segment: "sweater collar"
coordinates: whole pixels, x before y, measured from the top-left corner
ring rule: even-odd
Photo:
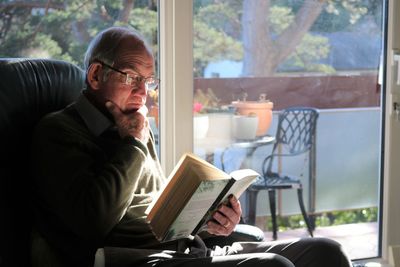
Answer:
[[[88,128],[94,135],[98,136],[108,129],[113,126],[113,122],[108,118],[89,101],[85,95],[82,92],[75,103],[75,108],[82,118]]]

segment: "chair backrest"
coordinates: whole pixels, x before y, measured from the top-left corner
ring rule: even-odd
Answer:
[[[63,108],[77,98],[84,85],[84,72],[76,65],[62,61],[43,59],[24,59],[0,58],[0,65],[0,192],[0,266],[29,266],[29,239],[33,219],[30,204],[30,193],[31,185],[29,159],[32,132],[37,122],[46,114]]]
[[[307,152],[311,154],[310,162],[315,164],[315,155],[316,133],[317,120],[320,112],[317,109],[309,107],[291,107],[283,110],[279,115],[276,136],[275,135],[276,141],[274,144],[270,158],[267,164],[263,166],[263,171],[264,175],[271,172],[275,156],[296,156]]]

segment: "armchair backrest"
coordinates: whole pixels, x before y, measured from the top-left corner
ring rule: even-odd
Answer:
[[[33,219],[30,204],[30,196],[31,182],[29,161],[30,155],[31,136],[36,123],[46,114],[63,108],[76,99],[84,85],[84,72],[76,65],[62,61],[46,59],[26,59],[0,58],[0,213],[0,266],[29,266],[29,243],[31,227]]]

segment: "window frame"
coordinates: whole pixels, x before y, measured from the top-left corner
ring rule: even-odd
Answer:
[[[162,166],[166,174],[170,173],[182,154],[189,151],[193,151],[193,132],[192,109],[193,90],[186,90],[193,87],[193,75],[192,71],[193,65],[193,31],[192,27],[193,11],[193,0],[164,0],[159,2],[160,22],[160,75],[161,79],[160,104],[160,155]],[[397,227],[400,223],[400,215],[397,211],[396,203],[400,203],[400,195],[397,191],[400,186],[400,179],[396,179],[400,172],[400,165],[396,160],[400,155],[400,122],[395,118],[392,103],[400,100],[400,88],[395,88],[393,82],[387,82],[382,99],[388,104],[384,106],[382,138],[383,160],[381,172],[383,176],[383,186],[381,192],[381,257],[373,259],[384,264],[388,262],[390,245],[400,245],[400,232]],[[393,1],[385,1],[388,10],[386,58],[386,81],[393,81],[395,76],[395,70],[393,58],[393,49],[400,51],[400,33],[394,29],[400,29],[400,19],[396,19],[396,14],[400,14],[400,3]]]
[[[160,42],[159,40],[160,54],[160,128],[160,158],[163,169],[167,175],[170,173],[182,154],[193,150],[193,123],[192,119],[193,79],[193,49],[192,45],[193,41],[192,16],[193,11],[192,0],[164,0],[159,2],[160,17],[159,22]]]

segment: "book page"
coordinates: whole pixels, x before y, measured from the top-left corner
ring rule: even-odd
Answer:
[[[187,237],[198,232],[222,200],[232,193],[238,197],[259,174],[251,170],[242,170],[233,172],[229,175],[206,161],[191,154],[186,153],[181,159],[169,177],[169,181],[159,196],[149,207],[151,209],[146,219],[149,222],[153,232],[158,239],[164,241]]]
[[[152,202],[148,207],[145,212],[145,214],[149,215],[147,219],[151,220],[155,214],[151,213],[153,209],[160,209],[162,204],[166,202],[166,198],[174,192],[170,192],[179,189],[174,185],[179,184],[182,186],[182,182],[190,182],[181,178],[188,177],[192,169],[188,163],[190,158],[186,157],[182,157],[171,173],[168,177],[166,182],[158,193],[154,198]],[[194,179],[194,173],[190,174],[191,179]],[[197,176],[196,179],[200,179]]]
[[[240,169],[242,170],[238,170],[231,172],[231,174],[232,178],[236,180],[236,181],[230,189],[225,195],[223,199],[223,203],[224,201],[226,202],[228,196],[232,194],[236,196],[236,198],[240,198],[239,197],[250,185],[260,174],[255,171],[251,169]]]
[[[206,221],[210,220],[213,213],[221,203],[228,204],[229,200],[228,197],[233,194],[238,200],[241,195],[248,187],[259,175],[258,173],[253,170],[249,169],[241,169],[243,170],[238,170],[231,173],[233,183],[225,191],[220,193],[224,195],[218,197],[217,202],[209,211],[208,216],[203,220]],[[202,229],[196,229],[196,233]]]
[[[191,199],[186,205],[171,226],[168,233],[166,235],[164,241],[180,238],[184,238],[189,236],[194,229],[207,212],[209,208],[214,202],[216,197],[223,189],[230,180],[226,180],[203,181],[201,183],[193,195]]]

